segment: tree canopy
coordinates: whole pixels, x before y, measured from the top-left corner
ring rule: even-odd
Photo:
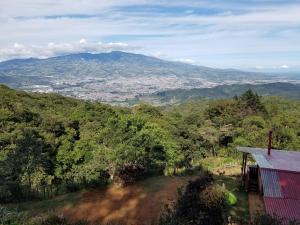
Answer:
[[[261,147],[267,147],[267,132],[272,128],[274,135],[273,148],[300,150],[300,103],[277,97],[261,97],[249,90],[242,95],[231,99],[203,101],[192,101],[177,105],[158,107],[144,104],[130,108],[113,106],[65,97],[55,94],[39,94],[16,91],[0,84],[0,201],[13,201],[32,198],[47,194],[51,195],[59,192],[76,190],[83,187],[98,185],[103,185],[111,181],[127,183],[151,174],[174,173],[180,168],[191,168],[199,158],[220,155],[236,157],[235,148],[238,145]]]

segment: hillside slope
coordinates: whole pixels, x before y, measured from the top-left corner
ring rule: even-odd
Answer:
[[[2,75],[11,76],[57,76],[62,77],[71,75],[72,76],[84,76],[91,75],[101,77],[109,76],[117,74],[130,77],[135,75],[142,76],[149,76],[153,75],[166,76],[172,75],[182,77],[194,77],[206,79],[212,81],[235,79],[241,80],[239,79],[253,78],[258,75],[262,75],[261,79],[265,78],[262,74],[229,69],[216,69],[207,67],[191,65],[178,62],[167,61],[153,57],[143,55],[116,51],[97,54],[85,53],[73,54],[69,55],[54,57],[46,59],[37,59],[35,58],[10,60],[5,62],[0,62],[0,71]]]
[[[240,95],[247,90],[251,89],[259,94],[263,96],[279,96],[292,99],[299,100],[300,98],[300,84],[283,83],[277,82],[279,83],[255,84],[245,84],[223,85],[217,86],[212,88],[192,89],[180,89],[164,91],[155,93],[149,96],[145,96],[139,99],[141,100],[150,101],[154,101],[162,103],[166,103],[183,102],[190,99],[220,99],[231,98]]]

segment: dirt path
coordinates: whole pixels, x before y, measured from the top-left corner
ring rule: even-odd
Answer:
[[[187,183],[187,181],[193,177],[171,177],[158,180],[148,181],[139,185],[135,185],[122,188],[123,187],[112,186],[103,191],[95,190],[83,193],[78,203],[74,205],[61,208],[58,210],[62,213],[69,219],[74,221],[84,219],[94,223],[95,222],[101,222],[105,223],[114,222],[119,222],[130,225],[135,225],[150,224],[158,219],[161,211],[164,207],[166,203],[170,202],[176,198],[177,188]]]
[[[266,213],[265,210],[265,208],[262,197],[259,194],[255,193],[250,193],[248,194],[249,202],[249,211],[251,220],[253,220],[256,215],[258,214],[262,214]]]

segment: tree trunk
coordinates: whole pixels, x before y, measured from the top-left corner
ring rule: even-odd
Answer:
[[[215,149],[213,145],[212,150],[212,154],[214,158],[215,156]]]

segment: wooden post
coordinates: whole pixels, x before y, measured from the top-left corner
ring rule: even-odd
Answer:
[[[249,153],[245,153],[245,163],[244,170],[244,174],[246,174],[247,158],[248,154]]]
[[[244,174],[245,180],[245,187],[247,190],[248,186],[248,181],[247,166],[247,159],[248,153],[245,153],[245,159],[244,172],[245,176]]]
[[[244,173],[245,159],[245,154],[243,151],[243,158],[241,171],[242,185],[243,186],[245,186],[245,178],[244,180],[245,176]]]
[[[244,172],[243,174],[244,168],[244,162],[245,158],[245,154],[243,151],[243,157],[242,166],[241,173],[242,179],[244,174]]]

